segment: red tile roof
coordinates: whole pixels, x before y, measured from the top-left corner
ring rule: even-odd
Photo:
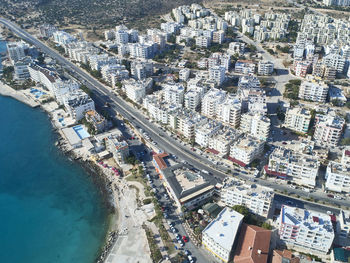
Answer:
[[[153,155],[153,159],[154,159],[158,166],[158,169],[162,170],[163,169],[167,168],[167,164],[165,163],[164,158],[168,156],[168,154],[164,152],[164,153],[157,154]]]
[[[238,263],[265,263],[267,262],[270,245],[271,231],[257,226],[251,225],[243,224],[239,238],[237,247],[234,255],[233,262]]]

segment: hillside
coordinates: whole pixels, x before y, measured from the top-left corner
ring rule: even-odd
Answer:
[[[136,22],[140,19],[147,17],[154,16],[168,12],[175,7],[184,4],[189,4],[189,1],[183,0],[0,0],[0,15],[10,18],[15,19],[19,22],[31,24],[46,22],[63,26],[70,24],[74,24],[87,27],[107,28],[121,21],[125,23]],[[200,0],[191,0],[191,2],[203,2]]]

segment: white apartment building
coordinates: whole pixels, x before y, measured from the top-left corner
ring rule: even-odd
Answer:
[[[164,84],[163,87],[164,87],[163,92],[164,101],[168,102],[166,103],[182,106],[184,101],[184,94],[185,90],[183,85],[178,83],[167,83],[169,84]]]
[[[229,45],[229,47],[227,51],[228,54],[233,55],[237,54],[242,55],[244,54],[245,44],[246,43],[238,42],[231,42]]]
[[[215,43],[222,44],[224,42],[225,38],[225,34],[223,30],[218,30],[220,31],[215,31],[214,30],[212,39],[213,43]]]
[[[60,78],[57,73],[45,68],[39,66],[35,64],[32,64],[28,66],[28,70],[32,81],[37,82],[35,83],[40,83],[46,87],[50,92],[53,92],[54,88],[54,83],[59,80],[60,80]]]
[[[30,78],[30,75],[28,67],[29,65],[32,61],[30,57],[25,57],[19,60],[14,63],[14,79],[18,81],[23,81]]]
[[[234,69],[236,73],[249,74],[254,74],[255,72],[255,66],[254,62],[246,60],[237,60],[237,62],[235,64],[235,69]]]
[[[190,71],[191,73],[190,69],[186,68],[182,69],[179,72],[179,79],[183,81],[187,81],[190,76]]]
[[[341,163],[346,166],[350,166],[350,151],[348,149],[344,149],[343,152],[342,156]]]
[[[132,61],[130,70],[131,76],[137,80],[141,80],[146,78],[152,76],[153,72],[153,64],[152,62],[136,61]]]
[[[338,219],[337,222],[336,231],[335,244],[337,244],[339,246],[346,247],[350,246],[350,214],[347,210],[346,212],[342,210],[341,209],[339,216],[336,218]]]
[[[63,96],[63,103],[70,116],[77,121],[83,119],[86,111],[95,110],[95,106],[94,102],[86,93],[79,89],[72,92],[73,93],[68,93]]]
[[[230,208],[226,208],[221,211],[217,217],[202,231],[202,243],[203,247],[207,250],[216,258],[221,261],[225,262],[229,262],[231,260],[233,253],[233,245],[238,241],[239,232],[244,216]]]
[[[63,104],[63,98],[67,93],[71,93],[79,89],[80,85],[75,81],[71,80],[65,80],[65,81],[58,79],[60,80],[55,81],[53,85],[53,92],[55,96],[57,102],[61,105]]]
[[[124,89],[128,98],[134,102],[138,103],[142,102],[143,99],[146,95],[146,88],[145,83],[140,81],[136,81],[132,79],[130,79],[125,81],[124,82],[123,89]]]
[[[10,59],[12,63],[13,64],[19,60],[25,57],[25,50],[29,48],[28,47],[24,42],[11,42],[7,43],[7,51]]]
[[[261,140],[265,140],[266,141],[269,136],[271,122],[269,118],[265,116],[260,114],[256,114],[248,112],[249,113],[242,114],[240,124],[240,130],[245,133],[247,133]]]
[[[326,178],[325,188],[332,191],[349,193],[350,191],[350,167],[337,162],[331,161],[327,166],[325,178]]]
[[[205,95],[202,100],[201,114],[207,117],[212,118],[216,118],[219,112],[219,108],[222,103],[224,102],[226,95],[226,91],[215,88],[211,88]]]
[[[211,120],[207,122],[207,123],[197,127],[195,131],[195,142],[202,147],[206,147],[205,148],[209,146],[209,140],[222,126],[221,124],[212,120]]]
[[[54,42],[60,45],[64,46],[72,42],[76,41],[76,38],[75,38],[71,35],[68,33],[64,31],[54,31],[53,34]]]
[[[225,80],[225,71],[226,71],[225,67],[219,66],[216,66],[209,68],[209,79],[214,81],[220,86]]]
[[[309,128],[311,117],[310,111],[304,108],[297,107],[295,108],[291,108],[287,110],[285,117],[284,125],[285,127],[295,131],[303,133],[307,133]]]
[[[318,114],[315,117],[315,126],[314,139],[315,143],[319,146],[326,147],[336,147],[338,144],[342,134],[345,123],[345,119],[340,116],[337,116],[333,111],[333,114],[324,115]]]
[[[225,125],[235,128],[239,126],[241,115],[241,109],[242,105],[241,102],[238,97],[234,96],[228,94],[223,102],[219,106],[218,114],[217,116],[219,121],[220,121]]]
[[[303,81],[300,86],[298,96],[300,99],[307,100],[324,103],[326,101],[328,93],[329,87],[326,83],[313,80],[309,80],[307,81]]]
[[[198,36],[196,39],[196,46],[200,47],[201,48],[208,48],[210,46],[211,42],[211,38],[204,36]]]
[[[332,67],[336,69],[337,73],[343,73],[344,71],[346,60],[342,55],[338,54],[331,54],[333,53],[326,55],[323,59],[323,64],[327,66],[328,67]]]
[[[108,151],[112,153],[113,155],[114,160],[120,165],[125,164],[126,160],[126,159],[129,155],[129,147],[127,142],[119,137],[118,137],[111,135],[107,138],[106,143],[106,144]]]
[[[280,214],[278,221],[279,221],[279,231],[280,239],[288,246],[292,248],[299,248],[313,254],[327,254],[332,245],[335,236],[330,216],[326,214],[310,211],[295,207],[291,207],[283,205]]]
[[[194,111],[196,111],[199,107],[203,96],[201,91],[195,88],[191,88],[185,93],[184,98],[184,107],[187,109]]]
[[[274,190],[270,188],[258,185],[254,185],[248,184],[244,181],[235,179],[231,179],[225,183],[221,191],[221,201],[226,205],[224,206],[232,207],[236,205],[242,205],[246,207],[253,213],[263,217],[268,218],[273,201],[274,197]]]
[[[264,75],[264,76],[268,75],[272,75],[272,74],[274,70],[274,66],[273,62],[269,61],[259,61],[258,66],[258,74],[260,75]]]
[[[242,134],[237,130],[230,128],[226,128],[219,130],[215,135],[210,138],[209,139],[208,151],[209,151],[221,157],[226,157],[229,153],[230,149],[230,145],[239,138]]]
[[[287,149],[282,147],[277,147],[270,155],[268,164],[265,168],[265,172],[269,175],[289,180],[299,185],[303,185],[312,188],[316,187],[316,178],[318,174],[320,163],[317,157],[312,155],[309,155]]]
[[[257,158],[263,153],[264,147],[264,142],[253,137],[249,136],[246,135],[235,142],[231,145],[229,159],[235,163],[236,163],[241,166],[245,166],[250,164],[253,160]]]

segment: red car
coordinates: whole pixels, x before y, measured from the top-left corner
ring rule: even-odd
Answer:
[[[186,236],[182,236],[182,238],[184,242],[188,242],[188,240]]]

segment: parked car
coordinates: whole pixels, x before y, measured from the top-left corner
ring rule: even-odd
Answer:
[[[188,240],[186,236],[182,236],[182,240],[186,243],[188,242]]]

